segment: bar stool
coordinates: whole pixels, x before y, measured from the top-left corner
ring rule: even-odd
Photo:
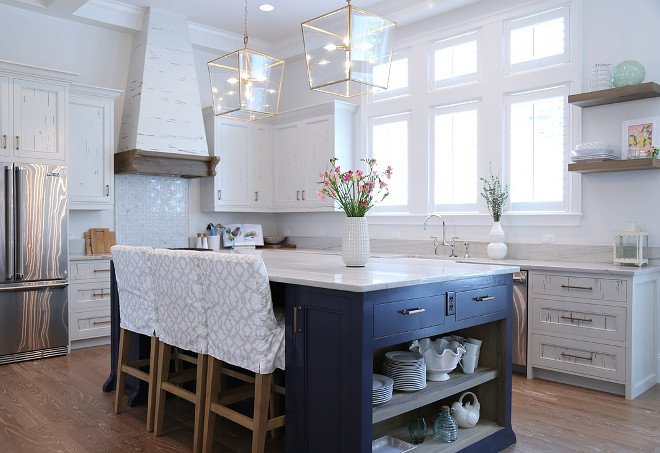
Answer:
[[[203,254],[200,264],[207,274],[203,294],[207,298],[209,335],[209,358],[205,410],[204,435],[204,453],[212,450],[215,414],[227,418],[253,431],[252,453],[263,453],[267,431],[284,426],[285,415],[268,414],[272,391],[284,394],[284,387],[273,386],[273,373],[276,368],[285,369],[284,312],[274,312],[268,277],[263,260],[256,255]],[[240,388],[224,389],[220,386],[223,373],[255,385],[246,390]],[[230,408],[230,404],[247,399],[254,397],[254,416],[249,417]],[[226,364],[244,369],[239,371],[227,368]],[[247,375],[243,370],[253,371],[254,376]]]
[[[154,427],[155,394],[158,365],[157,360],[158,339],[155,334],[157,319],[156,306],[151,276],[151,257],[152,249],[148,247],[136,247],[116,245],[111,248],[112,259],[114,263],[119,299],[120,321],[120,333],[115,402],[115,413],[119,414],[122,409],[125,384],[127,374],[148,383],[147,422],[147,431],[153,431]],[[130,346],[131,332],[146,335],[151,337],[150,354],[148,358],[128,363]],[[142,371],[148,365],[148,371]]]
[[[156,436],[162,434],[166,397],[166,393],[172,393],[194,404],[193,452],[201,451],[207,368],[207,329],[206,310],[202,294],[203,275],[198,263],[200,252],[189,251],[154,249],[153,254],[152,273],[159,316],[157,328],[159,339],[159,347],[158,358],[160,366],[157,378],[157,386],[154,432]],[[172,372],[169,365],[171,353],[173,347],[195,353],[196,367]],[[182,385],[195,380],[195,391],[188,390]]]

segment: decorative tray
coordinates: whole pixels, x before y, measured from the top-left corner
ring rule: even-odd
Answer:
[[[396,453],[407,452],[415,448],[417,446],[390,436],[385,436],[378,439],[372,441],[372,453]]]
[[[263,239],[265,244],[279,244],[285,241],[287,237],[288,236],[280,235],[275,235],[273,236],[264,236]]]

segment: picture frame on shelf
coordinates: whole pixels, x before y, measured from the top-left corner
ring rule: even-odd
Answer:
[[[660,116],[655,116],[638,119],[628,120],[622,122],[622,141],[621,160],[626,159],[645,158],[648,152],[652,153],[654,148],[660,146]]]

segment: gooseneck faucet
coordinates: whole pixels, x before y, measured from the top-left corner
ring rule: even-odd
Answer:
[[[445,233],[445,223],[441,216],[440,216],[436,214],[429,214],[425,219],[423,223],[423,227],[426,231],[427,224],[429,220],[433,217],[436,217],[442,221],[442,242],[438,244],[437,241],[437,237],[431,236],[434,240],[434,254],[437,255],[437,246],[439,245],[448,246],[452,244],[446,242]]]

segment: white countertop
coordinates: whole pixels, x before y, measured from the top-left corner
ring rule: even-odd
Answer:
[[[457,260],[464,263],[495,264],[509,266],[518,266],[522,269],[531,270],[540,270],[560,272],[560,271],[571,272],[588,272],[618,275],[630,276],[656,272],[660,270],[660,266],[642,266],[644,267],[615,265],[612,263],[591,263],[575,262],[555,261],[533,260],[506,259],[500,260],[492,260],[488,258],[461,258]]]
[[[399,255],[388,257],[372,257],[364,268],[345,267],[340,255],[309,251],[271,250],[260,250],[242,251],[234,253],[255,253],[263,257],[271,281],[285,283],[357,292],[365,292],[400,287],[511,273],[520,269],[516,266],[507,266],[488,264],[461,263],[454,261],[403,257]]]
[[[111,259],[111,254],[99,254],[95,255],[77,254],[70,254],[69,257],[69,261],[93,260],[107,260]]]

